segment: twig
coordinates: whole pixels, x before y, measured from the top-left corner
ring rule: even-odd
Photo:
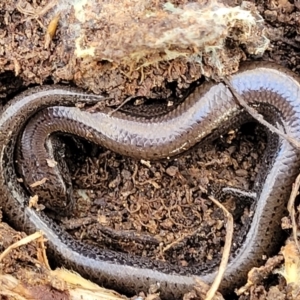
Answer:
[[[281,137],[283,138],[293,145],[295,148],[300,149],[300,142],[292,138],[286,134],[282,132],[274,126],[265,120],[262,115],[258,113],[255,109],[248,105],[246,102],[236,90],[229,81],[228,79],[224,78],[223,80],[233,95],[241,106],[254,118],[260,123],[265,126],[273,132],[277,134]]]
[[[43,235],[44,234],[40,231],[39,231],[32,234],[16,242],[5,249],[0,255],[0,262],[8,255],[10,251],[14,249],[27,244],[33,241],[34,240],[41,238]]]
[[[292,191],[289,199],[287,208],[291,218],[292,224],[293,237],[299,252],[300,254],[300,247],[297,236],[297,226],[295,216],[295,201],[300,185],[300,173],[293,184],[293,186]]]
[[[41,27],[41,28],[45,28],[45,27],[41,21],[39,19],[42,17],[50,10],[55,6],[57,5],[58,1],[59,0],[51,0],[49,3],[42,8],[38,7],[39,8],[34,8],[29,2],[25,1],[18,1],[16,5],[16,9],[21,13],[29,17],[25,20],[27,21],[33,19],[34,19],[38,22]],[[23,8],[22,6],[23,3]]]
[[[111,116],[116,112],[127,103],[135,96],[131,96],[127,98],[117,107],[117,108],[109,112],[108,115]]]
[[[45,268],[46,267],[50,272],[51,270],[47,256],[46,252],[45,241],[44,237],[43,236],[42,232],[38,232],[42,235],[37,239],[37,241],[39,245],[37,254],[38,258],[39,261],[44,264]]]
[[[233,234],[233,218],[230,212],[218,201],[214,198],[214,197],[210,196],[208,198],[216,205],[220,208],[222,209],[224,214],[227,219],[226,230],[226,234],[224,247],[222,255],[222,257],[217,275],[214,280],[214,281],[211,286],[206,295],[205,300],[212,300],[215,295],[218,289],[226,269],[228,262],[230,254],[232,242]]]
[[[192,232],[185,234],[184,234],[174,241],[163,248],[162,251],[163,253],[167,251],[171,248],[172,248],[179,243],[185,239],[194,235],[199,231],[199,228],[198,228]]]

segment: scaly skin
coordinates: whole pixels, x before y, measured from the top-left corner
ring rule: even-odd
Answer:
[[[85,138],[119,153],[141,159],[156,159],[179,154],[214,133],[225,133],[230,126],[248,119],[247,115],[239,106],[227,88],[222,84],[206,83],[198,88],[179,106],[165,115],[149,119],[138,118],[120,113],[110,116],[105,112],[91,114],[74,107],[65,107],[78,102],[93,102],[98,97],[81,93],[76,90],[55,86],[32,89],[14,99],[4,108],[0,117],[0,188],[1,196],[0,205],[7,216],[16,227],[29,233],[38,230],[43,230],[47,238],[50,252],[64,265],[106,286],[131,293],[141,290],[147,290],[151,284],[159,282],[161,287],[161,296],[165,299],[178,299],[194,285],[193,275],[208,283],[212,282],[216,273],[215,269],[200,271],[192,267],[186,268],[103,249],[97,249],[75,240],[61,229],[43,213],[27,207],[28,196],[17,180],[14,164],[14,153],[18,137],[28,119],[36,114],[26,127],[21,139],[22,172],[26,175],[25,181],[29,184],[44,177],[50,178],[40,191],[51,208],[62,209],[68,207],[72,201],[71,196],[72,186],[65,186],[60,166],[51,171],[44,160],[54,156],[48,139],[49,135],[56,132],[66,132]],[[242,245],[232,256],[221,284],[221,291],[228,291],[242,282],[251,267],[259,265],[263,254],[270,255],[276,250],[280,239],[280,220],[283,215],[292,185],[300,166],[300,153],[287,142],[270,133],[269,140],[271,146],[266,154],[261,172],[256,181],[254,190],[257,194],[255,213],[249,230]],[[300,89],[299,78],[285,69],[276,65],[267,63],[252,63],[245,66],[231,78],[231,84],[248,103],[256,107],[258,111],[293,138],[300,140]],[[52,199],[61,195],[62,201],[56,202]]]

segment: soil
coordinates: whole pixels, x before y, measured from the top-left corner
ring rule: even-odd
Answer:
[[[196,146],[185,154],[173,159],[156,162],[137,161],[98,147],[83,141],[68,137],[64,137],[67,146],[66,154],[75,189],[76,207],[71,217],[55,220],[76,238],[91,244],[131,253],[153,259],[160,259],[173,264],[204,269],[208,266],[219,262],[223,247],[226,230],[222,211],[209,201],[208,194],[212,191],[218,191],[224,186],[231,186],[250,191],[260,167],[266,145],[266,134],[263,127],[255,123],[248,123],[239,128],[233,128],[225,135],[212,142]],[[300,47],[299,25],[300,21],[300,2],[296,0],[253,1],[265,20],[268,36],[271,41],[270,49],[263,54],[262,60],[273,61],[287,67],[296,73],[300,73],[298,52]],[[233,252],[242,243],[244,235],[251,221],[252,199],[237,199],[229,195],[219,199],[233,215],[235,220],[234,231]],[[239,299],[288,299],[283,280],[271,275],[268,280],[255,286],[248,295],[242,295]],[[1,93],[6,101],[24,87],[22,80],[7,72],[1,75]],[[173,94],[178,95],[178,86],[169,87]],[[232,0],[230,5],[238,5],[242,2]],[[184,94],[186,89],[181,89],[180,94]],[[270,288],[272,282],[276,283]]]
[[[62,221],[62,226],[77,238],[96,245],[135,254],[153,259],[158,259],[200,270],[206,267],[208,262],[215,263],[219,261],[226,232],[224,217],[222,210],[213,205],[207,196],[212,190],[216,191],[225,186],[231,186],[245,190],[251,190],[259,168],[266,144],[266,136],[262,128],[253,122],[241,128],[234,128],[226,135],[216,141],[205,146],[199,145],[184,155],[177,158],[156,162],[143,162],[120,156],[105,149],[97,148],[91,151],[91,145],[85,145],[85,153],[95,153],[86,157],[79,155],[77,161],[71,158],[74,182],[77,192],[77,207],[72,217]],[[220,200],[233,215],[235,220],[234,249],[239,246],[249,223],[252,199],[237,199],[230,195],[224,195]]]

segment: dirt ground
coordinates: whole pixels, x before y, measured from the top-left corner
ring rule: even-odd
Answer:
[[[230,132],[211,143],[197,146],[178,158],[150,163],[131,159],[71,137],[62,137],[66,144],[66,157],[75,189],[76,207],[72,216],[65,218],[54,217],[56,222],[76,238],[94,245],[144,256],[153,259],[159,259],[183,266],[203,270],[220,261],[220,254],[224,245],[226,230],[223,212],[208,200],[207,191],[229,185],[247,190],[251,190],[255,178],[260,169],[266,144],[266,133],[262,126],[255,123],[250,123],[238,128],[232,128]],[[278,63],[299,74],[298,54],[300,47],[300,34],[298,38],[300,19],[300,0],[267,0],[265,1],[252,1],[265,21],[267,35],[271,42],[270,46],[261,59]],[[267,279],[259,280],[250,290],[236,298],[244,300],[249,299],[299,299],[294,287],[286,286],[283,276],[271,274],[271,270],[282,261],[282,256],[278,256],[260,273],[267,272]],[[220,199],[225,207],[232,213],[235,222],[234,231],[233,251],[239,247],[251,221],[251,199],[242,202],[232,197]],[[4,103],[27,85],[23,76],[15,76],[10,70],[1,73],[0,90]],[[189,92],[191,83],[197,76],[191,76],[181,84],[171,85],[154,92],[150,88],[139,96],[149,95],[153,98],[172,95],[174,99]],[[15,274],[20,268],[16,264],[30,264],[30,253],[35,251],[28,246],[24,251],[28,253],[25,258],[15,254],[10,257],[11,262],[6,264],[5,274]],[[0,235],[0,252],[15,240],[11,238],[12,232],[1,226]],[[39,76],[35,83],[41,80],[46,83],[52,83],[49,77]],[[151,73],[147,80],[164,75],[163,70],[159,74]],[[120,93],[112,88],[111,91],[115,100]],[[191,74],[192,66],[182,71],[187,74]],[[232,5],[239,5],[241,1],[227,1]],[[108,105],[119,104],[119,101],[109,101]],[[127,105],[126,110],[134,110],[134,106]],[[184,299],[198,299],[190,295]],[[0,299],[10,299],[7,294]],[[6,15],[0,9],[0,16]],[[248,55],[249,60],[257,58]],[[117,77],[121,74],[112,73]],[[160,299],[154,297],[146,299]],[[124,92],[123,99],[127,97]]]

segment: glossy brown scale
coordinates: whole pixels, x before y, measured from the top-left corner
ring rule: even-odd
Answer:
[[[0,146],[1,152],[0,177],[1,205],[5,213],[16,227],[29,233],[38,230],[43,230],[48,240],[50,251],[65,265],[94,280],[107,286],[129,293],[148,289],[151,284],[159,282],[161,287],[161,296],[166,299],[178,299],[194,285],[193,276],[197,275],[201,280],[211,283],[217,271],[211,268],[204,272],[116,252],[109,250],[97,249],[75,240],[62,230],[42,212],[38,212],[27,207],[28,196],[18,182],[14,166],[14,151],[18,137],[28,119],[35,115],[27,125],[21,139],[21,156],[24,164],[20,166],[28,185],[37,180],[49,178],[43,189],[35,190],[41,193],[51,208],[64,209],[72,202],[72,197],[65,194],[67,190],[71,196],[72,187],[64,171],[63,158],[55,168],[50,169],[45,160],[55,158],[55,152],[49,136],[57,132],[63,132],[79,136],[124,155],[131,156],[138,159],[156,159],[173,156],[183,152],[215,132],[221,134],[233,124],[245,122],[249,117],[239,106],[227,88],[222,84],[205,83],[194,91],[184,102],[167,114],[151,119],[139,118],[126,114],[116,113],[111,116],[106,112],[90,114],[74,107],[65,107],[78,102],[94,102],[98,96],[87,95],[76,90],[55,86],[32,89],[14,99],[2,112],[0,119]],[[283,215],[292,185],[300,166],[300,153],[286,141],[270,134],[268,141],[271,145],[265,157],[264,166],[255,183],[256,207],[251,226],[240,249],[233,254],[221,285],[222,292],[231,289],[242,282],[251,267],[259,265],[264,254],[269,255],[275,251],[280,235],[280,220]],[[246,65],[231,78],[232,85],[249,104],[255,106],[261,114],[291,137],[300,140],[300,86],[298,77],[281,67],[267,63],[253,63]]]

